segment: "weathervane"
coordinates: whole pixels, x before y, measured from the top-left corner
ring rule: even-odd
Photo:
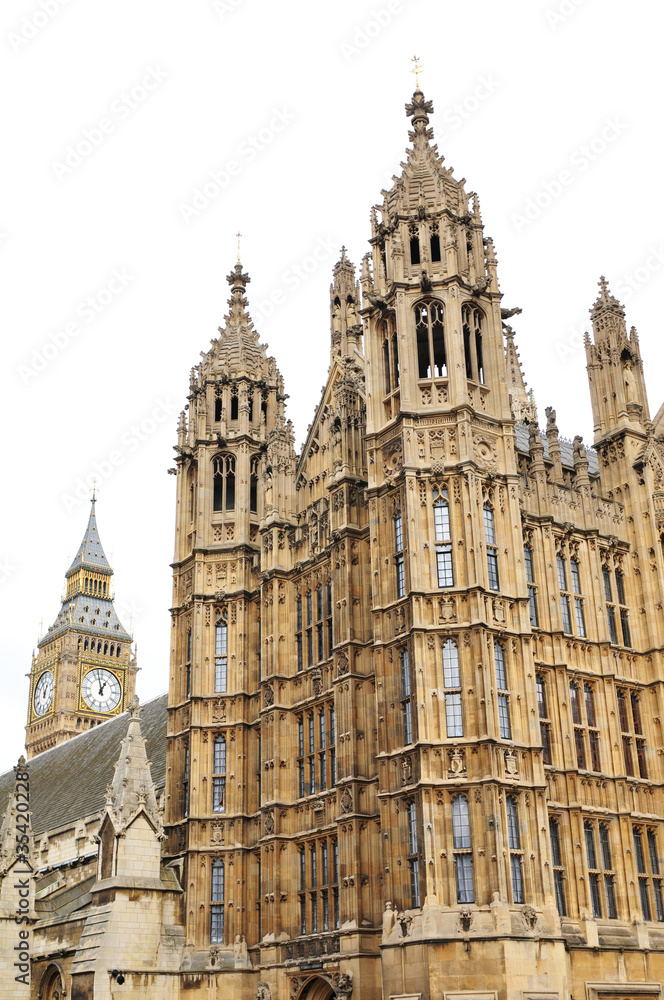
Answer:
[[[237,263],[239,264],[241,263],[240,252],[240,239],[242,234],[238,230],[238,233],[236,234],[238,242],[237,259]]]
[[[419,57],[415,54],[411,61],[415,64],[413,68],[410,72],[415,74],[416,78],[416,89],[419,90],[419,75],[423,69],[423,65],[419,63]]]

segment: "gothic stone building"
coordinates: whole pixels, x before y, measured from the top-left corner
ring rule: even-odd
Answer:
[[[243,267],[234,267],[226,323],[191,375],[189,401],[179,420],[176,453],[177,499],[168,706],[162,770],[150,776],[138,708],[36,756],[28,765],[35,782],[75,747],[80,769],[93,754],[110,788],[67,814],[34,801],[33,992],[16,996],[175,999],[196,995],[248,1000],[582,1000],[661,997],[664,974],[664,741],[660,727],[664,712],[664,408],[650,418],[637,333],[627,330],[624,311],[602,278],[585,349],[594,420],[594,449],[560,439],[552,408],[542,433],[501,302],[494,245],[483,231],[478,199],[446,168],[432,141],[431,104],[418,88],[406,110],[413,123],[406,161],[372,214],[371,246],[358,275],[344,253],[334,268],[330,297],[331,355],[327,381],[300,455],[296,454],[281,375],[250,322]],[[28,742],[34,753],[75,732],[78,690],[88,673],[75,644],[92,626],[79,608],[33,666]],[[18,803],[10,775],[4,777],[1,915],[10,914]],[[57,681],[65,656],[75,689],[69,712],[51,722],[36,693],[47,668]],[[94,668],[111,673],[123,693],[131,671],[122,638],[118,663],[94,647]],[[153,740],[167,708],[157,699],[143,713]],[[72,844],[85,817],[79,853],[52,847],[52,838]],[[92,716],[109,718],[92,681]]]

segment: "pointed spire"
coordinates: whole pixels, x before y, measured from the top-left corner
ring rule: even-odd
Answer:
[[[145,748],[146,741],[142,736],[140,724],[140,707],[138,699],[135,695],[129,707],[130,719],[126,737],[122,740],[120,754],[116,765],[112,783],[108,790],[106,799],[107,809],[114,823],[116,831],[126,828],[139,811],[143,810],[159,835],[162,831],[162,825],[157,804],[155,792]]]
[[[518,422],[537,423],[537,411],[533,390],[528,391],[521,366],[519,354],[516,348],[513,329],[505,323],[503,327],[505,339],[505,355],[508,391],[510,398],[510,403],[514,419]]]
[[[212,350],[205,356],[213,359],[220,365],[236,373],[242,370],[253,375],[266,373],[268,366],[265,345],[261,344],[248,311],[248,303],[245,293],[246,287],[251,281],[249,274],[244,271],[239,259],[226,279],[231,287],[231,296],[228,300],[229,309],[225,319],[225,325],[219,328],[219,337],[212,341]]]
[[[75,558],[65,576],[69,578],[83,568],[92,570],[103,574],[112,575],[112,569],[105,555],[99,536],[96,520],[95,508],[96,504],[96,489],[91,500],[91,509],[86,531]]]
[[[599,294],[590,312],[593,319],[599,318],[606,313],[613,313],[623,317],[625,316],[625,310],[619,301],[611,294],[607,279],[603,276],[601,276],[598,283],[600,290]]]

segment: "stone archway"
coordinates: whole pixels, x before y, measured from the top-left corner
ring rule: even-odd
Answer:
[[[297,1000],[332,1000],[336,996],[335,991],[331,984],[330,980],[321,976],[313,976],[306,982],[298,993]]]
[[[65,997],[65,989],[64,976],[61,968],[55,964],[51,964],[47,968],[42,978],[40,986],[39,995],[42,1000],[60,1000]]]

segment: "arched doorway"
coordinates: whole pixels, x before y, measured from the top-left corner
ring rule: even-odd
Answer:
[[[336,995],[330,981],[326,978],[319,976],[313,976],[305,982],[297,995],[297,1000],[332,1000]]]
[[[64,977],[62,970],[58,965],[50,965],[42,978],[39,995],[45,1000],[60,1000],[65,996]]]

